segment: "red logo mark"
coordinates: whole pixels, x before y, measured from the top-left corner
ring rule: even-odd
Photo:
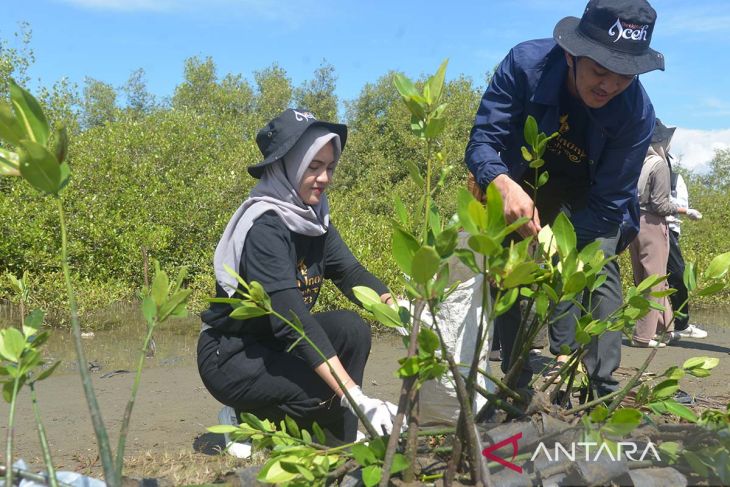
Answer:
[[[514,460],[518,451],[518,440],[522,438],[522,433],[519,433],[483,449],[482,454],[486,458],[495,461],[508,468],[516,472],[521,474],[524,470],[519,466],[494,454],[493,452],[500,449],[506,445],[511,444],[513,448],[512,456],[510,460]]]

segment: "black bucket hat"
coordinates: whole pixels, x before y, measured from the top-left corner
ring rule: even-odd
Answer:
[[[646,0],[590,0],[581,19],[574,17],[567,17],[558,22],[553,33],[554,40],[568,53],[578,57],[588,57],[612,72],[624,75],[636,75],[658,69],[664,70],[664,56],[649,47],[656,18],[656,12]]]
[[[667,141],[671,140],[676,129],[676,127],[668,127],[662,123],[660,119],[656,117],[656,121],[654,131],[653,131],[651,143],[663,143]]]
[[[282,158],[298,141],[308,128],[315,126],[324,127],[339,136],[341,149],[344,150],[347,137],[347,125],[317,120],[313,114],[306,110],[289,108],[270,121],[257,133],[256,142],[265,160],[247,168],[250,175],[258,179],[262,176],[266,166]]]

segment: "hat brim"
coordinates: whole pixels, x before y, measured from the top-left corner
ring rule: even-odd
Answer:
[[[657,126],[654,131],[652,138],[651,143],[662,143],[667,141],[671,141],[675,132],[676,127],[668,127],[664,126],[660,127]]]
[[[581,19],[574,17],[565,17],[554,27],[553,39],[565,50],[572,55],[580,57],[588,57],[607,69],[615,73],[625,75],[637,75],[656,70],[664,70],[664,58],[662,54],[650,48],[644,54],[634,55],[610,49],[583,35],[578,28]]]
[[[344,150],[347,138],[347,125],[323,121],[315,121],[308,125],[306,129],[300,133],[287,139],[275,152],[271,154],[261,162],[247,167],[248,174],[257,179],[261,178],[267,165],[271,164],[280,159],[286,154],[309,129],[316,126],[323,127],[338,135],[340,140],[341,151]]]

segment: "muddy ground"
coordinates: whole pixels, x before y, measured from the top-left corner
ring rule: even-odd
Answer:
[[[193,458],[215,454],[223,437],[206,432],[206,427],[217,424],[217,415],[220,405],[205,391],[194,364],[195,333],[185,333],[173,339],[161,338],[156,357],[150,359],[144,372],[132,419],[127,451],[130,456],[142,455],[146,452],[178,454],[186,451]],[[79,379],[71,359],[67,359],[60,371],[37,387],[39,401],[54,461],[60,469],[81,471],[94,463],[96,447],[88,412]],[[708,322],[702,324],[711,334],[704,340],[688,339],[659,351],[648,371],[660,373],[672,365],[680,365],[689,357],[702,355],[720,358],[720,365],[706,378],[687,377],[681,381],[682,390],[701,397],[730,398],[730,328]],[[86,341],[89,357],[100,369],[92,372],[95,387],[105,422],[109,426],[114,446],[116,442],[116,435],[133,379],[133,373],[105,375],[121,367],[117,364],[105,363],[105,349],[135,348],[119,338],[105,341],[101,332]],[[376,339],[366,371],[365,393],[396,402],[400,383],[392,376],[399,358],[405,354],[400,339],[386,336]],[[26,388],[19,401],[15,431],[16,458],[22,458],[36,466],[40,466],[40,447]],[[624,379],[641,364],[649,350],[627,347],[624,340],[621,374]],[[8,406],[0,401],[0,434],[4,444],[7,429]],[[71,343],[65,338],[55,346],[68,352]],[[549,356],[545,349],[542,356]],[[492,370],[498,369],[493,362]]]

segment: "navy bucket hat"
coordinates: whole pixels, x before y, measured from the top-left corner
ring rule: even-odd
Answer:
[[[646,0],[590,0],[581,18],[567,17],[558,22],[554,30],[553,37],[560,46],[571,55],[578,57],[588,57],[612,72],[624,75],[636,75],[659,69],[664,70],[664,56],[649,47],[656,19],[656,12]]]
[[[347,125],[317,120],[313,114],[306,110],[289,108],[270,121],[257,133],[256,142],[263,156],[264,160],[247,168],[250,175],[259,180],[263,174],[265,166],[269,165],[282,158],[298,141],[308,128],[315,126],[324,127],[339,136],[341,149],[344,150],[347,137]]]

